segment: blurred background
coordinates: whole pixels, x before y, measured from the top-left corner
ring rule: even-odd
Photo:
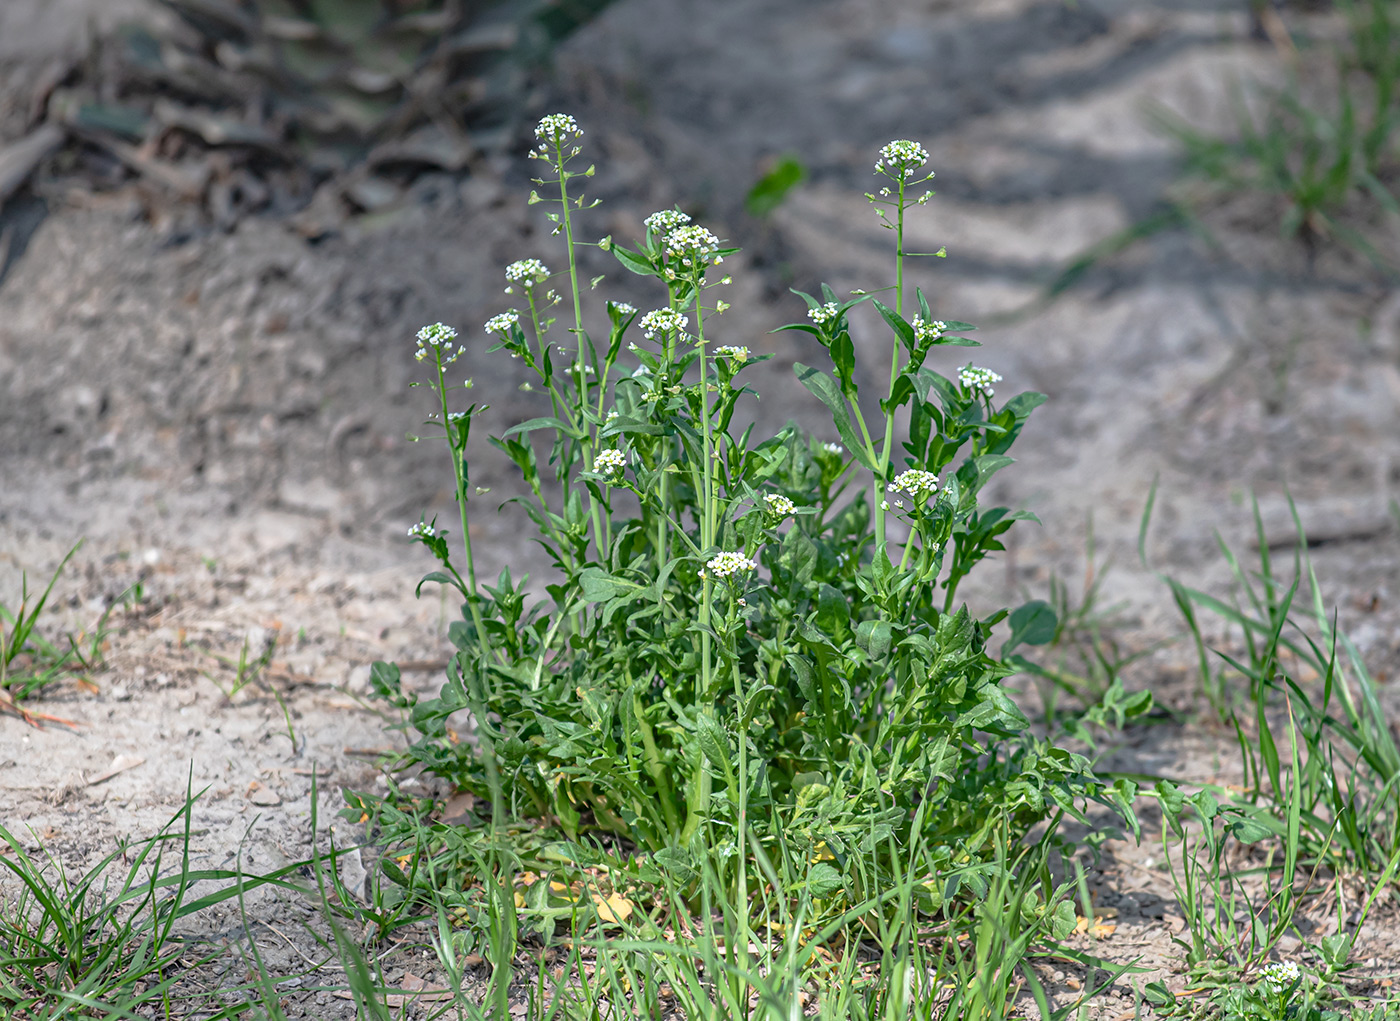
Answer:
[[[949,255],[916,263],[911,276],[941,317],[980,324],[978,361],[1006,377],[998,389],[1046,393],[995,496],[1038,513],[1045,525],[1020,527],[986,598],[1042,594],[1051,578],[1093,581],[1115,560],[1108,591],[1149,626],[1148,577],[1136,568],[1140,518],[1155,479],[1158,496],[1145,550],[1178,573],[1210,570],[1217,531],[1244,532],[1255,493],[1270,537],[1291,535],[1290,492],[1367,652],[1399,660],[1400,494],[1400,210],[1396,196],[1400,14],[1392,0],[1269,3],[1258,0],[463,0],[4,0],[0,5],[0,539],[20,558],[54,559],[76,539],[283,557],[330,566],[404,561],[406,526],[449,505],[452,478],[442,448],[406,439],[422,422],[411,336],[426,322],[456,325],[493,433],[540,412],[515,362],[487,355],[483,321],[508,307],[503,267],[519,257],[566,263],[540,211],[528,206],[530,129],[541,113],[570,112],[585,129],[583,158],[598,165],[582,236],[631,241],[650,212],[676,204],[741,249],[721,339],[777,356],[754,372],[758,420],[831,428],[792,376],[791,363],[818,355],[775,328],[804,314],[791,289],[883,287],[892,275],[891,241],[865,199],[879,146],[900,137],[929,148],[938,196],[911,217],[911,249]],[[490,512],[512,492],[509,465],[482,442],[473,482],[492,489],[475,516],[486,571],[538,561],[510,511]],[[610,274],[594,295],[651,307],[662,299],[596,249],[584,252],[588,275]],[[876,321],[859,320],[861,362],[873,372],[889,355]]]

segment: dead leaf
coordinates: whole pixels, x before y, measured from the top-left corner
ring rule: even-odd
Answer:
[[[1116,932],[1116,924],[1105,922],[1105,915],[1097,914],[1092,923],[1084,916],[1077,916],[1075,932],[1079,934],[1086,934],[1095,939],[1104,939]]]
[[[135,768],[143,764],[146,760],[142,757],[123,755],[117,755],[112,761],[107,770],[95,777],[85,780],[88,786],[100,784],[122,772]]]
[[[424,979],[407,971],[399,985],[404,992],[386,994],[386,1003],[390,1008],[399,1009],[415,1000],[440,1001],[451,999],[453,995],[453,990],[440,986],[429,986]]]
[[[65,130],[60,125],[47,123],[23,138],[0,148],[0,204],[20,187],[38,165],[62,145],[66,137]]]
[[[634,910],[633,904],[620,894],[613,893],[604,898],[595,892],[593,900],[601,922],[619,924],[627,919]]]
[[[457,825],[467,823],[476,802],[475,796],[469,792],[462,791],[451,796],[444,804],[438,814],[438,821],[448,825]]]
[[[8,690],[0,688],[0,713],[8,711],[18,716],[27,724],[38,729],[41,725],[41,721],[55,723],[72,728],[76,728],[83,725],[77,722],[43,713],[31,712],[19,706]]]

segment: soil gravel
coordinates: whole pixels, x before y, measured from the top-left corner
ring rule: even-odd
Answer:
[[[877,148],[896,136],[919,139],[932,151],[939,196],[913,220],[911,248],[950,252],[911,271],[941,317],[983,323],[976,359],[1019,388],[1047,393],[994,495],[1039,514],[969,595],[985,605],[1045,593],[1050,579],[1084,577],[1090,532],[1123,645],[1140,649],[1179,628],[1157,570],[1228,593],[1216,535],[1247,554],[1253,493],[1271,541],[1286,542],[1295,500],[1324,590],[1394,706],[1400,652],[1400,410],[1400,301],[1358,258],[1328,247],[1314,257],[1276,237],[1274,208],[1245,197],[1210,211],[1211,247],[1182,232],[1163,233],[1096,267],[1055,303],[1037,300],[1067,259],[1151,213],[1174,173],[1172,144],[1149,127],[1148,107],[1166,107],[1200,127],[1229,128],[1232,83],[1275,73],[1271,52],[1250,38],[1242,5],[1221,0],[732,0],[620,0],[561,49],[537,105],[575,114],[598,172],[590,231],[631,239],[649,212],[677,203],[741,246],[725,339],[777,356],[757,370],[758,420],[831,430],[791,375],[791,363],[814,355],[775,327],[803,313],[789,289],[870,287],[890,275],[890,244],[863,196]],[[351,221],[314,246],[277,219],[247,219],[232,233],[179,230],[144,218],[129,191],[99,191],[53,167],[0,215],[25,242],[0,279],[0,601],[16,604],[21,574],[44,580],[78,539],[86,540],[57,584],[50,628],[88,629],[134,583],[145,598],[113,613],[103,669],[28,704],[77,725],[34,729],[0,716],[0,824],[76,869],[165,823],[193,788],[200,861],[265,869],[309,855],[312,775],[326,826],[349,789],[378,784],[372,753],[401,739],[365,695],[372,660],[440,661],[452,607],[412,586],[429,566],[402,534],[423,512],[448,514],[451,477],[440,447],[408,439],[421,418],[410,337],[425,322],[455,323],[469,344],[468,370],[500,429],[538,412],[509,359],[488,358],[480,323],[504,307],[502,266],[525,256],[559,259],[542,217],[523,202],[531,171],[518,150],[468,176],[426,176],[394,210]],[[1181,918],[1155,848],[1114,841],[1093,881],[1098,903],[1117,912],[1117,930],[1088,949],[1169,972]],[[0,105],[16,102],[42,62],[78,42],[95,3],[35,4],[0,4]],[[1140,771],[1203,781],[1229,771],[1229,736],[1167,724],[1129,733],[1115,760]],[[474,523],[485,572],[542,568],[510,507]],[[269,896],[252,905],[275,969],[309,952],[294,901]],[[808,179],[766,220],[749,218],[742,196],[783,154],[803,163]],[[1130,676],[1177,710],[1200,708],[1181,655],[1145,658]],[[288,1016],[331,1017],[352,1008],[330,996],[288,987]],[[509,467],[482,444],[473,480],[503,499],[513,491]],[[238,656],[272,644],[269,669],[236,693]],[[612,272],[605,293],[643,306],[656,298],[626,273]],[[1400,959],[1393,919],[1369,932],[1376,964]],[[862,368],[878,373],[877,322],[856,322]],[[1138,526],[1153,482],[1158,491],[1144,569],[1137,561]],[[1126,979],[1099,1007],[1105,1018],[1133,1008]],[[1047,969],[1062,1001],[1086,975]],[[225,912],[207,923],[235,933],[239,919]],[[428,691],[437,678],[427,669],[409,676]],[[590,273],[609,269],[601,253],[588,254]]]

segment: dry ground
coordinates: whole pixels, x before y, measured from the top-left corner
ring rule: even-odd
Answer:
[[[1120,640],[1138,648],[1176,629],[1163,585],[1136,564],[1137,526],[1153,479],[1160,492],[1148,550],[1155,567],[1227,592],[1214,532],[1242,547],[1253,492],[1273,535],[1287,530],[1286,491],[1298,501],[1325,588],[1380,680],[1400,676],[1400,537],[1385,508],[1400,492],[1400,305],[1357,260],[1330,250],[1314,263],[1275,236],[1269,209],[1245,200],[1211,214],[1219,250],[1167,233],[1100,267],[1053,306],[1031,308],[1040,287],[1070,255],[1147,215],[1173,174],[1170,144],[1145,126],[1144,105],[1159,102],[1201,125],[1227,125],[1230,81],[1272,66],[1233,3],[1021,0],[622,0],[563,49],[537,107],[571,111],[584,126],[602,205],[586,230],[630,239],[647,213],[678,201],[742,247],[725,338],[777,355],[755,379],[762,422],[824,424],[789,369],[811,353],[773,328],[802,314],[788,288],[872,286],[890,274],[889,244],[862,196],[877,147],[897,136],[919,139],[932,151],[940,196],[914,220],[912,247],[950,255],[914,271],[941,316],[985,323],[978,360],[1006,377],[1005,387],[1047,392],[997,496],[1039,513],[972,596],[984,602],[1044,593],[1050,575],[1081,577],[1090,515],[1100,555],[1115,559],[1104,600],[1124,603]],[[106,664],[87,687],[65,682],[31,705],[78,724],[34,730],[0,716],[0,823],[76,866],[159,827],[194,785],[200,861],[267,867],[307,855],[311,773],[319,777],[323,821],[340,805],[339,790],[378,782],[365,752],[399,740],[363,696],[372,659],[439,660],[452,607],[411,590],[427,563],[402,537],[407,524],[446,505],[451,480],[440,448],[404,439],[419,421],[410,336],[426,321],[456,323],[472,346],[468,372],[495,409],[495,430],[536,413],[507,360],[487,359],[479,323],[503,308],[502,265],[519,257],[559,258],[539,216],[524,205],[529,167],[513,156],[482,164],[470,176],[425,178],[393,215],[355,224],[313,248],[276,220],[246,220],[234,233],[179,236],[134,215],[133,199],[56,176],[36,182],[18,255],[0,282],[0,598],[14,605],[21,569],[40,579],[80,537],[88,540],[58,584],[53,626],[90,627],[113,597],[140,580],[145,601],[115,615]],[[1118,927],[1098,951],[1166,968],[1180,919],[1155,848],[1114,843],[1094,886]],[[1229,773],[1226,736],[1163,725],[1128,734],[1118,762],[1187,780]],[[0,9],[0,82],[14,93],[47,52],[71,45],[85,5],[74,1],[27,21],[22,3]],[[809,169],[809,180],[765,223],[745,216],[741,196],[774,158],[791,152]],[[479,524],[487,571],[535,567],[538,558],[508,510]],[[1191,679],[1166,655],[1139,665],[1135,678],[1178,707],[1192,707]],[[230,658],[276,640],[271,669],[232,699]],[[475,481],[508,496],[510,473],[483,443]],[[254,912],[292,934],[298,909],[270,897]],[[654,298],[619,271],[602,287],[641,306]],[[308,992],[288,1008],[323,1017],[337,1005]],[[1389,914],[1375,935],[1381,962],[1400,931]],[[98,782],[118,759],[141,763]]]

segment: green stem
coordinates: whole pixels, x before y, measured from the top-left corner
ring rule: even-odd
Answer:
[[[633,691],[633,711],[638,723],[638,727],[642,738],[646,768],[656,784],[661,798],[661,805],[669,833],[674,833],[680,827],[674,804],[674,795],[661,760],[650,723],[646,718],[640,695]]]
[[[749,905],[747,893],[747,730],[747,723],[737,654],[731,637],[727,641],[731,661],[736,711],[738,715],[738,732],[739,750],[737,804],[737,895],[736,900],[740,929],[737,945],[739,960],[747,961],[750,941],[749,920]],[[734,612],[733,595],[731,591],[729,614],[731,618]]]
[[[699,274],[691,276],[696,297],[697,339],[700,349],[700,385],[703,446],[703,463],[700,467],[701,482],[700,545],[703,552],[714,547],[715,515],[714,472],[712,461],[713,436],[708,395],[708,378]],[[694,704],[702,707],[701,711],[714,716],[714,706],[708,702],[714,670],[712,636],[714,580],[706,573],[702,588],[701,613],[701,671]],[[704,769],[702,756],[698,790],[688,806],[689,813],[683,833],[683,840],[688,840],[709,815],[710,790],[709,771]]]
[[[873,484],[875,488],[873,495],[877,549],[886,542],[886,512],[884,508],[884,486],[892,453],[894,425],[894,409],[885,412],[885,430],[883,444],[878,456],[878,469]],[[902,318],[904,288],[903,284],[905,195],[905,180],[900,174],[896,233],[897,237],[896,258],[895,309]],[[896,335],[892,340],[891,367],[886,401],[892,399],[899,372],[899,339]]]
[[[546,343],[540,321],[534,293],[533,284],[525,284],[524,288],[529,306],[531,321],[540,355],[541,365],[545,358]],[[552,410],[556,418],[561,416],[561,397],[551,380],[546,384],[550,395]],[[536,370],[540,374],[543,380],[543,373]]]
[[[587,379],[584,367],[582,315],[576,256],[567,186],[569,175],[565,168],[565,159],[560,138],[555,138],[555,165],[559,175],[560,198],[562,213],[562,222],[568,254],[569,271],[574,318],[575,356],[574,373],[580,408],[586,408],[588,403]],[[590,516],[599,558],[606,558],[608,550],[598,503],[589,493]],[[585,468],[591,472],[593,466],[593,437],[586,433],[582,445]]]

